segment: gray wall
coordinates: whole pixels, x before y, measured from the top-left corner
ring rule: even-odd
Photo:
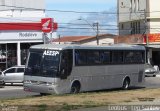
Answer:
[[[17,7],[33,8],[40,9],[45,9],[45,0],[0,0],[0,6],[1,4],[0,9],[1,10],[6,10],[13,9],[17,9]],[[14,7],[6,7],[8,6],[16,6]],[[8,5],[6,6],[1,6],[3,5]]]

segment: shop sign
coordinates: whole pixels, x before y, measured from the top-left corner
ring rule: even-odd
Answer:
[[[25,32],[27,33],[21,33],[23,32],[19,33],[19,37],[37,37],[37,33],[33,33],[27,32],[29,33]]]
[[[158,33],[156,34],[148,34],[148,41],[151,42],[160,42],[160,34]],[[145,44],[146,42],[146,38],[147,36],[145,34],[144,39]]]
[[[41,19],[41,21],[34,23],[35,22],[27,23],[20,22],[18,23],[15,22],[11,23],[13,22],[5,23],[0,23],[0,31],[28,31],[26,30],[31,31],[41,31],[45,33],[50,33],[48,32],[56,31],[58,29],[58,25],[55,21],[53,24],[53,18],[43,18],[45,19]]]
[[[5,32],[1,32],[0,35],[0,41],[7,41],[5,42],[10,41],[16,41],[14,40],[19,41],[23,41],[24,40],[31,41],[35,40],[33,41],[43,41],[42,38],[42,32],[39,31],[35,32],[37,31],[33,32],[27,32],[29,31],[25,32],[21,32],[23,31],[19,32],[13,31],[15,32],[3,31]]]
[[[41,20],[42,30],[44,33],[48,33],[52,31],[53,27],[53,19],[51,18],[44,18],[42,19]]]

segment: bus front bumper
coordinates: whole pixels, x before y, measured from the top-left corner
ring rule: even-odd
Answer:
[[[50,94],[58,94],[58,92],[56,90],[58,86],[56,85],[30,85],[32,84],[28,85],[30,84],[25,85],[24,83],[24,91],[31,92],[43,93]]]

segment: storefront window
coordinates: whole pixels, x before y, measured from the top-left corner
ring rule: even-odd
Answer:
[[[3,70],[4,70],[9,67],[11,67],[17,65],[17,43],[9,43],[7,44],[0,44],[0,71]],[[20,44],[21,54],[21,65],[25,65],[26,64],[26,60],[28,56],[28,51],[31,45],[41,44],[39,43],[31,43],[33,44],[29,43],[22,43]]]
[[[7,62],[7,66],[10,67],[16,65],[17,65],[17,45],[15,44],[7,44],[7,53],[8,51],[7,55],[8,57]]]
[[[7,49],[6,44],[0,44],[0,70],[4,70],[6,68],[7,58],[6,51],[7,51],[6,47]]]
[[[21,52],[21,64],[24,65],[26,64],[26,60],[28,55],[28,49],[22,49]]]
[[[28,43],[21,43],[21,64],[24,65],[26,64],[26,60],[28,56],[28,52],[30,47],[32,44]]]

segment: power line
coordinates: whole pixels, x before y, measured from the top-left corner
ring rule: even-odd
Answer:
[[[16,6],[4,5],[0,5],[0,6],[12,8],[16,8],[17,9],[12,9],[2,10],[0,11],[14,10],[23,10],[21,9],[30,10],[34,10],[38,11],[36,10],[41,11],[48,11],[53,12],[51,11],[56,12],[71,13],[80,13],[85,14],[83,13],[90,14],[117,14],[115,15],[120,14],[129,14],[132,12],[120,12],[122,13],[116,12],[89,12],[85,11],[87,12],[78,11],[68,10],[69,11],[61,10],[48,9],[44,9],[32,8],[22,7]],[[147,13],[156,13],[160,12],[160,11],[153,11],[149,12],[144,12]],[[145,13],[140,11],[138,12],[134,12],[137,13]]]
[[[66,29],[84,29],[82,30],[91,29],[93,28],[89,27],[72,27],[74,28],[70,27],[65,27],[61,26],[57,28]],[[19,24],[11,23],[7,23],[9,25],[22,26],[28,26],[39,27],[40,29],[41,26],[34,25],[30,25],[26,24],[27,25],[23,24]],[[117,29],[109,28],[101,28],[98,30],[132,30],[132,28],[126,29],[121,29],[115,28]],[[140,28],[140,30],[144,30],[146,28]],[[160,29],[160,28],[149,28],[152,29]],[[1,23],[4,24],[5,24],[5,23]]]
[[[37,20],[30,20],[24,19],[14,18],[0,17],[0,18],[10,20],[18,20],[28,22],[37,22]],[[88,24],[74,23],[59,23],[57,24],[61,24],[64,25],[62,24],[67,25],[83,25],[86,26],[84,25],[88,26]],[[118,27],[118,25],[104,24],[102,25],[98,25],[101,26],[113,26]]]
[[[24,7],[10,6],[4,5],[0,5],[0,6],[4,6],[18,8],[29,9],[40,10],[44,10],[46,9],[42,9],[28,8]],[[90,29],[88,28],[74,28],[62,27],[58,27],[61,28],[74,29]],[[58,23],[60,24],[64,24],[77,25],[88,25],[86,24],[79,24],[65,23]],[[102,30],[120,30],[118,29],[99,29]],[[131,30],[131,28],[129,29],[122,29],[125,30]],[[91,12],[94,13],[101,13],[99,12]],[[110,26],[117,26],[115,25],[107,25]],[[75,11],[68,11],[71,12],[77,12]],[[106,25],[100,25],[103,26],[108,26]],[[156,12],[160,12],[160,11],[154,11]],[[91,13],[89,12],[84,12],[87,13]],[[4,18],[7,19],[11,19],[9,18]],[[16,19],[19,20],[23,20],[21,19]],[[25,20],[23,21],[27,21],[29,20]],[[156,28],[154,29],[158,29],[160,28]],[[66,11],[65,10],[65,12],[66,12]],[[80,13],[81,13],[81,12],[80,11]],[[141,11],[141,13],[142,13],[142,12]],[[144,12],[143,11],[143,13],[144,13]],[[146,13],[147,13],[147,12],[146,11]],[[117,14],[117,13],[116,12],[116,14]],[[28,25],[27,24],[27,26],[28,26]]]
[[[70,29],[93,29],[90,27],[65,27],[61,26],[57,28]],[[22,26],[30,26],[39,27],[39,28],[42,26],[33,25],[28,24],[30,25],[27,24],[19,24],[11,23],[7,23],[9,25]],[[100,30],[133,30],[133,28],[130,28],[126,29],[128,28],[124,29],[112,28],[100,28]],[[149,29],[155,29],[156,30],[160,29],[160,28],[160,25],[155,25],[158,26],[159,26],[159,27],[153,27]],[[146,28],[140,28],[140,30],[144,30]],[[1,24],[5,24],[6,23],[1,23]],[[79,23],[79,25],[80,25],[80,24]]]
[[[9,25],[22,26],[30,26],[39,27],[40,29],[41,26],[34,25],[22,24],[9,23],[7,23]],[[75,28],[77,27],[72,28],[70,27],[65,27],[61,26],[58,28],[62,28],[73,29],[93,29],[89,27],[79,27]],[[6,24],[6,23],[0,23],[1,24]],[[104,30],[103,28],[102,30]],[[3,27],[4,27],[4,26],[3,25]]]
[[[84,25],[88,26],[88,24],[84,24],[76,23],[60,23],[58,24],[70,25]],[[101,25],[98,26],[116,26],[117,28],[117,25],[105,24]]]
[[[105,13],[103,12],[88,12],[74,11],[68,11],[60,10],[46,9],[30,8],[24,7],[15,6],[5,5],[0,5],[0,6],[12,8],[16,8],[18,8],[14,10],[18,10],[19,9],[20,10],[24,9],[29,10],[35,10],[48,11],[62,12],[63,12],[67,13],[65,12],[70,13],[89,13],[87,14],[91,13],[95,14],[95,13],[99,14],[100,13]],[[6,9],[8,10],[0,10],[3,11],[12,10],[10,9]],[[12,9],[13,10],[15,9]],[[114,13],[113,12],[113,14],[114,14]]]

